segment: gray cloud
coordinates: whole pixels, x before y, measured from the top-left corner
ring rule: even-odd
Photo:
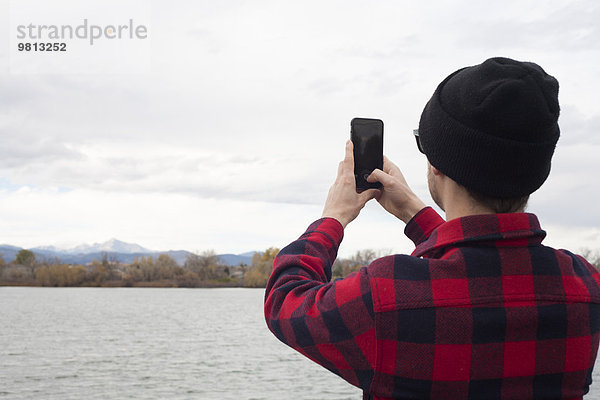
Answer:
[[[559,123],[561,128],[561,135],[559,145],[566,145],[587,144],[600,145],[600,114],[587,116],[580,112],[573,106],[562,107]],[[593,159],[598,158],[593,156]]]
[[[449,5],[413,4],[410,8],[391,2],[371,3],[311,3],[320,10],[317,16],[307,5],[263,2],[255,3],[191,3],[188,11],[157,4],[158,22],[154,41],[156,70],[153,74],[124,76],[31,76],[1,75],[0,174],[15,183],[80,188],[114,192],[167,192],[245,200],[316,204],[323,201],[341,154],[329,152],[348,137],[349,119],[364,112],[379,116],[390,122],[390,143],[401,143],[393,134],[408,131],[438,82],[461,64],[482,58],[482,52],[501,50],[541,52],[560,60],[563,69],[576,68],[569,59],[573,52],[583,53],[598,50],[598,4],[591,2],[556,3],[554,7],[528,6],[532,14],[510,11],[510,7],[521,10],[521,2],[494,4],[470,1]],[[596,197],[596,190],[574,185],[581,173],[580,157],[594,159],[594,152],[560,158],[563,150],[559,147],[552,185],[540,204],[551,213],[568,206],[573,191]],[[598,145],[600,115],[585,116],[564,105],[561,120],[563,135],[558,146]],[[598,171],[598,164],[591,160],[584,168]],[[364,21],[373,23],[368,30],[356,29]],[[600,221],[595,213],[590,224]],[[597,57],[590,57],[589,64],[594,65]],[[585,175],[587,183],[596,177]]]
[[[0,112],[0,170],[16,168],[33,168],[42,167],[53,162],[63,160],[79,160],[83,157],[82,153],[76,150],[70,145],[69,141],[59,140],[51,134],[47,134],[34,120],[36,117],[35,112],[26,111],[25,106],[18,108],[19,104],[27,103],[31,97],[14,95],[14,91],[6,90],[7,98],[12,99],[11,107],[7,107],[4,112]]]
[[[558,145],[553,161],[552,169],[549,179],[539,191],[533,194],[531,204],[535,206],[533,211],[542,213],[549,221],[567,226],[600,227],[600,208],[594,206],[596,199],[600,198],[600,187],[597,183],[597,174],[600,169],[600,162],[597,155],[600,151],[600,144],[593,144],[582,142],[570,144],[561,140]]]
[[[558,49],[567,49],[571,52],[581,51],[586,52],[591,49],[599,49],[600,29],[598,22],[600,15],[600,7],[597,2],[585,1],[574,1],[563,3],[558,8],[537,8],[534,13],[524,13],[522,18],[517,18],[513,15],[498,16],[493,19],[476,14],[465,14],[465,24],[457,25],[459,34],[456,40],[456,45],[486,49],[514,49],[515,47],[531,49],[537,52],[544,50],[551,51]]]
[[[44,168],[49,163],[59,160],[66,160],[81,159],[82,154],[61,143],[57,143],[42,139],[36,138],[28,142],[5,140],[0,147],[0,170],[7,168]],[[12,134],[2,133],[8,136]]]
[[[318,164],[311,165],[310,159],[297,157],[248,155],[231,153],[206,153],[195,155],[182,152],[144,155],[133,151],[130,156],[104,156],[102,148],[65,152],[59,146],[55,148],[38,148],[26,151],[5,161],[0,170],[11,182],[18,184],[32,184],[39,187],[60,187],[86,189],[105,192],[138,193],[176,193],[205,198],[222,198],[245,201],[261,201],[306,204],[320,203],[329,185],[330,176],[321,172]],[[38,154],[43,151],[47,152],[43,158]]]

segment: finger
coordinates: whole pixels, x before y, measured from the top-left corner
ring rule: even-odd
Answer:
[[[383,158],[383,171],[384,171],[389,174],[393,174],[395,171],[399,171],[399,168],[390,160],[385,155]]]
[[[375,196],[375,199],[379,202],[383,194],[383,191],[381,189],[377,189],[377,192]]]
[[[340,163],[339,161],[337,175],[338,177],[342,175],[343,170],[344,166],[344,162],[342,160]]]
[[[345,150],[345,157],[343,161],[343,169],[345,173],[350,174],[354,174],[354,166],[353,149],[353,145],[352,141],[348,140],[346,143]]]

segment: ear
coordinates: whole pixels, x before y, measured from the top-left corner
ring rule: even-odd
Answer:
[[[427,161],[428,167],[434,175],[439,176],[445,175],[443,173],[429,163],[429,161]]]

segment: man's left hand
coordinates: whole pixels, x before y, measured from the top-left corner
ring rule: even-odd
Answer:
[[[344,160],[340,162],[336,179],[329,191],[323,212],[322,217],[327,217],[334,218],[339,221],[344,228],[357,217],[361,210],[368,201],[380,194],[380,191],[376,189],[369,189],[359,193],[356,192],[356,185],[354,171],[353,144],[349,139],[346,143]]]

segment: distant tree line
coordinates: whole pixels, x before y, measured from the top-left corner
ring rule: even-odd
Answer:
[[[273,260],[279,249],[269,248],[264,252],[255,254],[250,265],[241,264],[236,266],[226,266],[212,249],[199,254],[189,254],[182,267],[168,254],[161,254],[157,257],[139,257],[129,264],[122,263],[106,254],[99,260],[95,260],[86,265],[66,264],[57,259],[36,259],[36,255],[30,250],[20,250],[13,261],[8,263],[0,256],[0,285],[72,286],[144,286],[167,287],[212,287],[229,286],[264,287],[272,269]]]
[[[20,250],[13,261],[8,263],[0,256],[0,285],[74,286],[140,286],[163,287],[213,287],[230,286],[264,288],[273,269],[273,262],[280,249],[271,247],[262,252],[254,254],[250,265],[228,266],[222,263],[214,251],[209,250],[199,254],[189,254],[183,266],[179,266],[169,254],[162,254],[155,258],[150,256],[137,258],[130,264],[121,263],[104,253],[102,260],[96,260],[86,265],[75,265],[62,263],[58,260],[38,260],[33,252],[26,250]],[[348,259],[337,259],[334,263],[332,269],[333,278],[342,278],[358,270],[385,254],[369,249],[358,251]],[[600,270],[600,251],[584,249],[578,252]]]

